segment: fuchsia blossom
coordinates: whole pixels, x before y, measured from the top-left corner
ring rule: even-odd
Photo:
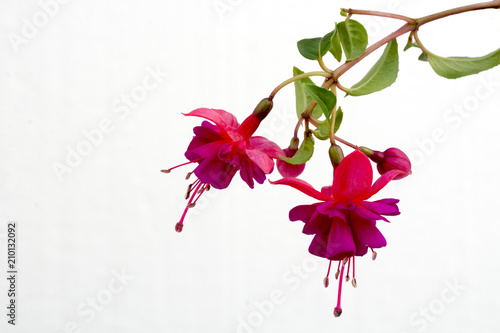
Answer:
[[[403,175],[404,171],[395,169],[385,172],[372,186],[373,173],[370,161],[360,150],[356,150],[343,159],[339,166],[335,169],[333,182],[332,186],[323,187],[320,193],[306,182],[295,178],[286,178],[270,183],[288,185],[320,201],[309,205],[301,205],[293,208],[288,215],[291,221],[301,221],[305,223],[303,233],[311,235],[315,235],[309,248],[309,252],[317,256],[339,261],[339,269],[342,262],[342,269],[340,273],[338,301],[334,313],[338,317],[341,313],[340,300],[343,274],[345,263],[349,262],[346,280],[348,280],[350,262],[353,261],[353,286],[357,286],[354,274],[354,256],[364,256],[369,249],[380,248],[386,246],[386,240],[376,226],[376,220],[388,221],[384,216],[392,216],[400,214],[397,205],[398,199],[385,199],[374,201],[366,201],[383,188],[389,181]],[[328,276],[325,280],[325,286],[328,286]]]
[[[188,147],[185,156],[190,162],[185,163],[167,170],[161,170],[166,173],[180,166],[192,163],[199,163],[193,172],[198,179],[188,187],[186,197],[189,201],[179,223],[175,224],[178,232],[182,231],[183,221],[188,209],[194,206],[203,192],[211,187],[218,189],[226,189],[237,171],[250,188],[254,188],[254,180],[261,185],[265,181],[266,175],[273,171],[274,159],[284,155],[283,150],[273,142],[263,137],[257,136],[252,136],[261,122],[272,108],[272,102],[265,98],[250,116],[240,125],[234,115],[223,110],[204,108],[200,108],[184,115],[201,117],[214,122],[203,121],[201,125],[192,129],[195,135]]]

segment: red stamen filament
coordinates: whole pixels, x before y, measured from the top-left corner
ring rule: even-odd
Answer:
[[[327,274],[323,281],[325,287],[326,289],[329,285],[329,277],[331,266],[332,260],[330,260],[328,268]]]
[[[349,258],[348,263],[348,265],[346,277],[346,282],[349,281],[350,277],[349,278],[349,274],[351,263],[351,258]]]
[[[179,167],[193,163],[197,162],[203,159],[204,158],[200,158],[192,161],[189,161],[185,163],[175,166],[169,169],[163,170],[160,171],[164,173],[169,173],[173,170]]]
[[[183,227],[183,222],[189,208],[195,207],[193,205],[193,200],[195,197],[199,189],[202,185],[203,185],[199,179],[193,183],[193,187],[195,187],[194,191],[192,191],[192,195],[191,195],[189,200],[179,222],[176,224],[175,229],[177,232],[181,232]],[[200,197],[198,196],[195,201]]]
[[[335,276],[335,279],[338,279],[340,272],[340,265],[341,261],[339,261],[337,269]]]
[[[352,280],[352,284],[355,289],[357,286],[357,282],[355,276],[355,258],[353,255],[352,259],[353,275]]]

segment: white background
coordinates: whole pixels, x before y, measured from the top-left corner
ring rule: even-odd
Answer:
[[[500,67],[455,81],[435,76],[427,63],[417,61],[418,49],[402,52],[407,36],[399,37],[400,71],[397,82],[385,91],[364,97],[340,99],[345,115],[339,135],[352,142],[380,150],[394,146],[405,150],[413,161],[413,175],[386,187],[376,198],[399,197],[402,214],[379,226],[388,242],[374,262],[367,256],[356,261],[358,289],[345,285],[342,317],[334,318],[336,282],[326,289],[321,284],[329,263],[306,252],[312,237],[301,234],[302,222],[288,222],[288,209],[314,200],[292,189],[264,184],[251,191],[237,174],[227,191],[210,191],[189,214],[182,234],[173,231],[183,209],[187,167],[165,175],[158,171],[185,162],[183,154],[199,120],[180,115],[198,107],[222,108],[235,114],[240,121],[278,84],[291,76],[293,65],[306,71],[319,70],[317,63],[302,59],[296,49],[297,40],[326,35],[340,19],[340,6],[387,11],[418,17],[468,3],[472,1],[272,1],[256,0],[116,1],[76,0],[63,2],[3,0],[0,4],[0,240],[1,244],[0,321],[1,332],[362,332],[407,333],[420,332],[493,332],[498,330],[500,255],[498,204]],[[442,56],[480,56],[499,48],[500,12],[491,10],[460,15],[421,27],[420,37],[428,49]],[[275,109],[258,130],[286,148],[295,124],[293,87],[287,87],[275,98]],[[8,221],[17,221],[18,245],[17,326],[7,325],[6,230]],[[302,177],[318,188],[331,182],[326,143],[320,142]],[[354,16],[367,27],[371,44],[403,24],[384,19]],[[345,87],[357,82],[376,59],[381,50],[341,78]],[[332,57],[325,57],[327,66],[337,67]],[[86,156],[68,157],[79,148]],[[84,134],[93,133],[94,144]],[[131,97],[130,108],[123,100]],[[55,172],[55,165],[67,167]]]

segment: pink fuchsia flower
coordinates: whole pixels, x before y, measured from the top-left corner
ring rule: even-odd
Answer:
[[[397,148],[389,148],[384,151],[385,152],[375,151],[365,147],[360,147],[360,150],[366,154],[371,160],[377,164],[377,168],[378,172],[382,175],[386,172],[393,170],[400,170],[404,172],[400,175],[394,178],[394,180],[402,179],[411,173],[411,163],[408,157],[404,152]]]
[[[259,104],[251,115],[244,120],[240,125],[235,116],[228,112],[218,109],[200,108],[184,115],[200,117],[213,122],[203,121],[201,125],[192,129],[195,135],[188,147],[184,156],[190,161],[162,172],[168,172],[183,165],[198,163],[197,167],[189,173],[187,179],[193,172],[197,178],[195,182],[189,185],[186,196],[189,200],[179,223],[176,224],[176,231],[182,231],[184,219],[188,209],[194,207],[201,194],[212,187],[218,189],[224,189],[228,187],[235,174],[239,171],[241,178],[248,184],[250,188],[254,188],[254,180],[261,184],[266,180],[266,174],[272,173],[274,166],[274,160],[280,155],[284,155],[283,150],[273,142],[263,137],[252,136],[261,122],[270,111],[272,107],[272,101],[264,99]]]
[[[281,159],[277,159],[277,167],[280,174],[284,177],[297,177],[304,171],[306,163],[300,164],[292,164],[285,161]],[[289,147],[283,150],[284,152],[284,157],[288,158],[293,157],[298,150],[299,142],[299,138],[292,138]]]
[[[391,180],[403,174],[402,170],[392,170],[385,172],[372,186],[373,173],[370,161],[360,150],[356,150],[344,158],[335,170],[332,186],[323,187],[320,193],[306,182],[295,178],[286,178],[270,183],[288,185],[320,201],[309,205],[301,205],[293,208],[288,215],[291,221],[301,221],[305,223],[303,230],[304,234],[315,235],[309,248],[311,254],[340,262],[337,272],[337,278],[340,272],[338,300],[334,313],[338,317],[341,313],[340,300],[344,267],[348,262],[348,272],[346,277],[348,281],[351,259],[353,264],[353,286],[357,286],[354,274],[354,256],[364,256],[369,249],[380,248],[386,246],[386,240],[376,226],[376,220],[388,221],[384,216],[392,216],[400,214],[397,205],[398,199],[385,199],[374,201],[367,201],[378,192]],[[326,287],[328,284],[328,275],[324,282]]]

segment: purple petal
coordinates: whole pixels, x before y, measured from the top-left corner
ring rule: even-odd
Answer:
[[[300,205],[295,207],[291,209],[289,213],[289,217],[290,221],[298,221],[307,222],[311,217],[316,210],[317,204],[314,204],[310,205]]]
[[[186,158],[192,160],[200,158],[213,158],[218,155],[218,151],[224,143],[224,141],[209,142],[205,143],[204,142],[205,139],[195,137],[191,142],[185,154]]]
[[[308,221],[305,224],[302,231],[305,234],[319,234],[328,233],[331,227],[332,219],[326,215],[321,214],[315,211]]]
[[[202,183],[206,183],[217,189],[223,189],[227,187],[230,183],[232,179],[236,172],[235,168],[229,164],[222,161],[217,158],[207,158],[202,161],[194,171],[195,175],[199,178]]]
[[[368,247],[373,248],[380,248],[386,246],[386,241],[384,237],[375,225],[374,221],[367,220],[362,218],[356,214],[350,214],[350,222],[356,245],[356,256],[362,256],[367,253]]]
[[[385,217],[366,208],[360,205],[354,205],[355,209],[351,210],[360,216],[365,219],[372,220],[383,220],[387,222],[389,222]]]
[[[315,235],[309,247],[309,252],[312,254],[317,256],[326,258],[326,252],[328,240],[328,233],[321,233]]]
[[[384,200],[379,200],[374,202],[362,201],[361,204],[363,207],[377,214],[382,215],[387,215],[392,216],[399,215],[400,213],[397,204],[400,201],[396,199],[382,199]]]
[[[253,177],[259,184],[263,184],[266,179],[266,175],[262,169],[255,164],[254,163],[250,163],[252,164],[253,172]],[[271,173],[272,171],[272,167],[270,171]]]
[[[240,171],[240,175],[242,179],[246,182],[251,189],[255,188],[254,187],[253,169],[251,163],[248,159],[244,158],[241,161]]]
[[[353,235],[350,227],[348,223],[339,218],[333,218],[331,228],[329,234],[327,249],[326,254],[327,258],[333,260],[342,260],[343,258],[352,256],[356,250],[356,246],[354,242]]]

